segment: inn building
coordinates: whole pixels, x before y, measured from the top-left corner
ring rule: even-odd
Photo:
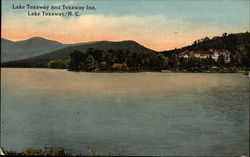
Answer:
[[[211,49],[208,51],[189,51],[187,50],[179,53],[179,58],[185,58],[187,59],[193,57],[193,56],[198,58],[205,59],[210,57],[211,55],[212,59],[213,59],[217,62],[218,59],[221,54],[224,58],[224,62],[227,63],[231,62],[230,61],[230,52],[228,50],[220,49]]]

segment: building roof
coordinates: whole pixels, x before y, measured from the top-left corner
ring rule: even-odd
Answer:
[[[218,49],[214,50],[210,49],[209,51],[184,51],[179,53],[184,55],[185,54],[213,54],[215,52],[224,52],[226,51],[222,49]]]
[[[179,54],[213,54],[213,52],[205,51],[184,51]]]
[[[225,52],[225,50],[223,49],[218,49],[214,50],[214,52]]]

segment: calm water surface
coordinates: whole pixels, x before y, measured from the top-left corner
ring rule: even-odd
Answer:
[[[151,72],[137,73],[103,73],[69,72],[65,70],[39,69],[11,69],[1,68],[1,145],[6,149],[20,151],[33,147],[37,148],[50,147],[64,147],[76,154],[89,155],[88,148],[95,150],[100,155],[196,155],[248,155],[249,102],[249,79],[244,75],[240,74],[186,73],[155,73]]]

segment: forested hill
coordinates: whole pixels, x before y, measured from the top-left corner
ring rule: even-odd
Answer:
[[[242,62],[242,64],[248,66],[246,67],[250,67],[250,33],[248,32],[244,33],[230,34],[225,33],[221,36],[218,36],[214,37],[211,39],[207,37],[194,41],[192,45],[181,48],[168,51],[166,51],[160,52],[163,54],[167,56],[173,53],[178,53],[187,50],[194,50],[205,51],[211,49],[223,49],[227,50],[233,54],[233,55],[237,55],[238,57]]]
[[[166,51],[161,52],[163,53],[176,52],[180,52],[186,50],[194,50],[205,51],[211,49],[224,49],[229,50],[229,51],[234,53],[244,51],[249,53],[250,49],[250,33],[248,32],[244,33],[230,34],[225,33],[221,36],[218,36],[214,37],[211,39],[207,37],[194,41],[192,45],[187,46],[177,49]]]

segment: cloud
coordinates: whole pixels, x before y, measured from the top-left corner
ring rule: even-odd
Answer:
[[[223,31],[218,27],[212,24],[193,24],[181,19],[171,19],[161,15],[157,15],[144,17],[132,16],[120,16],[88,15],[83,15],[77,18],[47,17],[30,17],[5,15],[3,18],[2,33],[5,38],[16,40],[25,39],[35,36],[39,36],[60,41],[64,43],[72,43],[88,41],[109,40],[113,41],[128,40],[134,40],[154,50],[166,50],[184,46],[192,43],[195,40],[207,36],[211,37],[215,35],[220,35],[228,30],[235,31],[234,29],[224,28]],[[244,30],[244,28],[238,28],[238,30]]]

